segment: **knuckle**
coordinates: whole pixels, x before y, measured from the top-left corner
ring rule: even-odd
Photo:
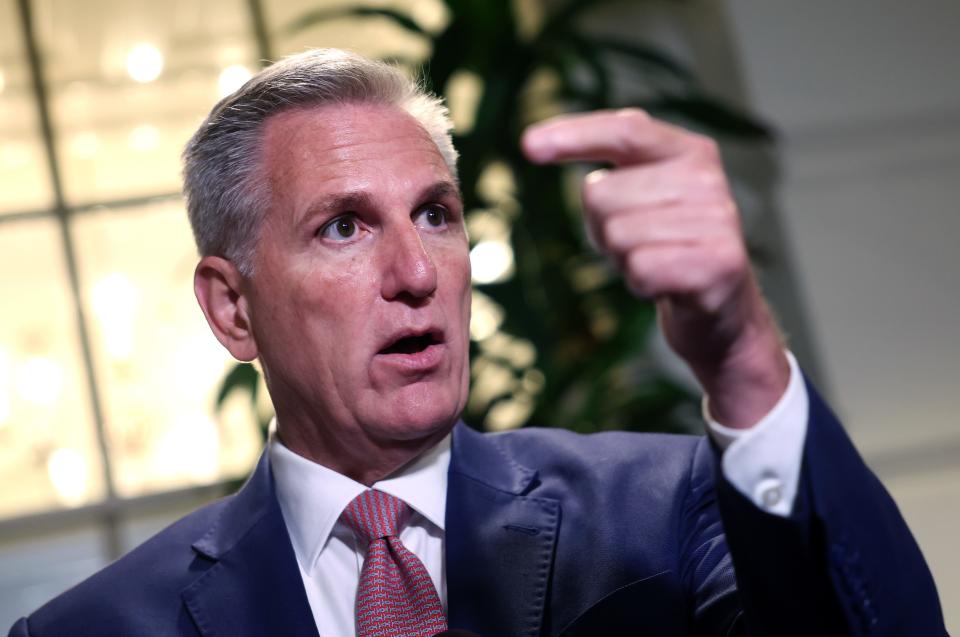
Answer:
[[[633,281],[638,282],[643,280],[645,272],[647,260],[643,251],[638,249],[628,252],[625,263],[627,268],[627,276]]]
[[[637,108],[625,108],[617,111],[617,115],[623,127],[625,135],[631,137],[638,134],[649,126],[652,118],[647,112]]]
[[[624,235],[621,221],[616,218],[605,220],[601,227],[601,239],[604,246],[611,250],[617,251],[622,248],[623,239]]]
[[[682,274],[678,275],[678,281],[677,285],[687,293],[695,293],[710,287],[712,283],[711,270],[702,263],[691,264]]]
[[[736,208],[732,201],[726,198],[723,198],[704,207],[705,215],[708,219],[719,222],[725,226],[736,223]]]
[[[715,140],[711,137],[699,134],[693,134],[693,139],[692,144],[696,153],[701,156],[710,160],[719,160],[720,156],[720,151],[719,146]]]
[[[626,261],[626,268],[623,274],[628,286],[633,293],[645,297],[653,297],[663,286],[662,275],[657,277],[657,270],[654,262],[643,249],[635,249],[630,252]]]
[[[739,240],[741,234],[740,215],[738,207],[735,201],[727,195],[722,202],[717,205],[720,217],[728,223],[730,228],[736,235]]]
[[[716,258],[718,273],[722,278],[725,278],[741,274],[749,268],[749,261],[745,250],[740,242],[728,241],[720,244],[716,252]]]
[[[701,166],[696,169],[694,173],[694,178],[699,187],[709,194],[720,195],[725,195],[727,191],[726,181],[722,172],[718,170],[716,166]]]

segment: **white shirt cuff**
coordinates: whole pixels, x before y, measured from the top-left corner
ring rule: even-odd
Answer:
[[[798,489],[809,411],[809,398],[798,363],[790,351],[786,352],[790,367],[790,378],[787,389],[774,407],[755,425],[747,429],[734,429],[719,424],[710,417],[706,397],[702,401],[703,416],[707,423],[709,435],[723,451],[721,463],[724,476],[737,490],[761,509],[769,513],[785,517],[791,514]]]

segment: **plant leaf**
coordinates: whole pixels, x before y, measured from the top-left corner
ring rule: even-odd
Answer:
[[[599,50],[595,44],[584,38],[574,36],[569,39],[578,53],[571,59],[575,62],[581,62],[589,70],[593,80],[592,89],[589,94],[593,96],[589,107],[593,109],[599,109],[607,107],[610,103],[612,98],[612,93],[610,73],[608,68],[601,59]]]
[[[590,38],[582,38],[592,46],[602,50],[628,57],[648,66],[655,67],[689,83],[696,84],[696,79],[691,71],[687,66],[671,57],[660,49],[646,44],[631,42],[609,37],[592,37]]]
[[[776,135],[773,129],[767,124],[720,101],[702,94],[693,94],[686,96],[665,96],[643,102],[638,105],[655,115],[676,115],[701,125],[714,132],[725,134],[744,139],[759,141],[773,141]]]
[[[332,20],[352,17],[357,18],[382,17],[390,19],[398,26],[406,30],[425,37],[431,38],[431,34],[418,25],[412,18],[398,11],[386,8],[368,7],[347,7],[332,9],[320,9],[309,12],[299,17],[281,29],[282,34],[290,35],[298,33],[316,24]]]
[[[228,396],[235,390],[245,390],[250,392],[251,400],[255,405],[259,383],[259,374],[252,364],[248,363],[237,363],[227,374],[223,380],[215,402],[215,406],[218,411],[222,408],[223,404]]]
[[[616,2],[621,0],[571,0],[555,12],[547,19],[541,32],[541,36],[546,37],[554,37],[556,32],[566,30],[582,11],[595,8],[611,2]]]

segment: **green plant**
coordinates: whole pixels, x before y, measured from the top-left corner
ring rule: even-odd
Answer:
[[[406,14],[388,8],[364,6],[314,10],[285,27],[290,35],[329,20],[385,19],[429,42],[432,53],[422,64],[422,78],[435,93],[446,94],[465,77],[481,89],[471,127],[456,132],[455,143],[461,154],[459,173],[472,241],[507,241],[514,259],[513,273],[476,287],[475,311],[484,312],[490,327],[472,345],[474,388],[464,419],[477,428],[538,424],[591,432],[602,429],[675,430],[686,427],[677,410],[694,402],[694,396],[660,372],[647,351],[656,316],[653,305],[631,297],[611,267],[587,247],[577,206],[570,194],[570,169],[531,166],[522,156],[518,144],[521,132],[541,111],[582,110],[634,105],[662,117],[679,120],[712,133],[764,141],[772,135],[763,124],[706,94],[690,70],[654,45],[590,35],[576,26],[581,14],[605,1],[571,0],[557,4],[536,29],[522,28],[510,0],[445,0],[451,19],[441,30],[432,33]],[[616,97],[610,63],[618,57],[637,73],[638,96]],[[234,389],[247,388],[255,401],[256,374],[239,366],[225,378],[218,404]]]

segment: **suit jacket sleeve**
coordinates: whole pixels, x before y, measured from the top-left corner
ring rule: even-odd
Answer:
[[[10,629],[8,637],[29,637],[29,632],[26,618],[22,618],[14,624]]]
[[[704,503],[716,496],[725,536],[733,561],[742,616],[732,617],[722,604],[714,604],[718,618],[700,615],[698,622],[701,634],[766,636],[783,635],[918,635],[933,636],[946,635],[942,614],[932,576],[915,541],[891,497],[861,459],[836,418],[808,382],[810,410],[799,488],[792,515],[784,518],[761,511],[724,478],[718,458],[705,458],[701,452],[694,462],[687,508],[692,541],[685,552],[693,574],[688,581],[701,609],[705,597],[709,598],[710,551],[705,549],[713,532],[697,521],[696,511],[709,505]],[[715,482],[715,493],[696,485]],[[720,631],[706,632],[707,623]]]

